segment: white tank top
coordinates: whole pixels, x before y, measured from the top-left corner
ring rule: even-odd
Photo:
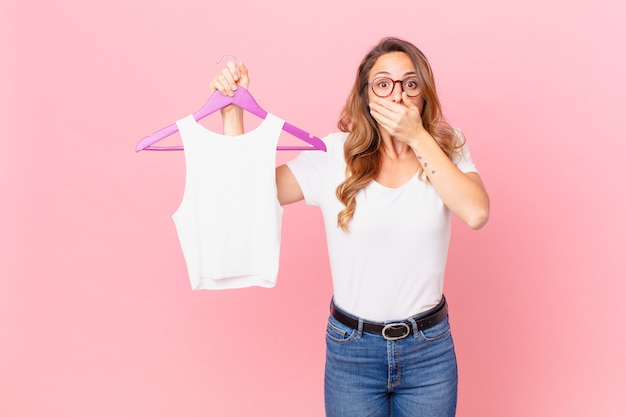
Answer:
[[[200,124],[191,115],[177,122],[184,148],[186,167],[186,179],[184,193],[180,206],[172,216],[175,224],[191,283],[192,289],[227,289],[256,286],[269,288],[275,286],[278,273],[282,209],[278,201],[275,177],[276,147],[284,121],[269,113],[256,129],[238,136],[225,136],[211,131]]]

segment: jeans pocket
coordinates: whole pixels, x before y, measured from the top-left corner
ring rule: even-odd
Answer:
[[[443,340],[448,338],[451,334],[451,330],[448,318],[447,316],[444,320],[431,327],[420,331],[420,335],[423,339],[427,341],[432,342]]]
[[[326,332],[326,336],[327,340],[337,343],[347,343],[353,340],[356,336],[357,330],[349,327],[337,321],[334,317],[330,316],[328,322]]]

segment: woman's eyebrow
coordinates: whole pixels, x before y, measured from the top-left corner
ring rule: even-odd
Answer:
[[[390,76],[391,74],[390,72],[386,71],[380,71],[375,74],[374,74],[373,78],[377,77],[381,75]],[[403,77],[409,76],[412,75],[417,75],[417,72],[415,71],[411,71],[404,73]]]

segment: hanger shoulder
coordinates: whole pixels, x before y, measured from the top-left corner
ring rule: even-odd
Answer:
[[[229,105],[233,104],[244,109],[251,113],[256,115],[261,118],[266,118],[267,112],[261,108],[249,92],[248,90],[242,87],[238,87],[233,96],[227,96],[222,94],[218,91],[215,91],[209,98],[202,108],[197,111],[193,115],[196,120],[199,120]]]
[[[312,145],[316,149],[326,152],[326,146],[324,142],[319,138],[310,134],[307,132],[289,123],[285,122],[283,129],[287,132]],[[309,148],[303,148],[297,147],[297,149],[311,149]],[[286,147],[281,149],[287,149]]]
[[[176,148],[180,147],[153,147],[152,145],[165,138],[179,131],[176,123],[174,123],[157,131],[153,135],[145,137],[138,142],[134,151],[138,152],[142,150],[164,150]],[[182,147],[179,148],[182,149]]]

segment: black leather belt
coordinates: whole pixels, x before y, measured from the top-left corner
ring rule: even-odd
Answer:
[[[421,314],[403,321],[386,324],[363,321],[362,331],[366,332],[381,335],[388,340],[397,340],[402,339],[410,335],[413,331],[413,325],[411,319],[417,323],[416,331],[421,331],[441,322],[448,316],[448,307],[445,297],[442,297],[441,302],[424,316]],[[331,315],[339,322],[354,329],[358,329],[359,325],[359,320],[348,316],[337,310],[333,302],[331,300]]]

